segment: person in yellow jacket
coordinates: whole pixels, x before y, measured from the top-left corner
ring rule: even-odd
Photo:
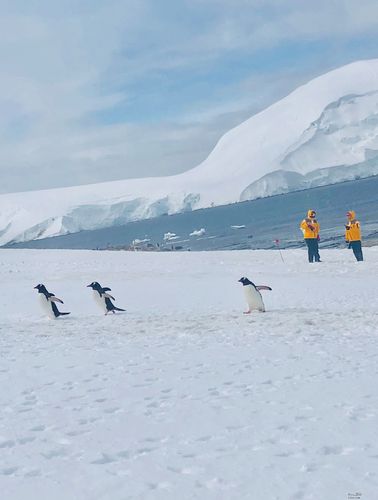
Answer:
[[[301,222],[300,227],[303,233],[304,239],[308,248],[308,259],[310,263],[314,262],[320,262],[319,248],[318,245],[319,238],[320,226],[316,218],[316,212],[313,210],[308,210],[307,217]]]
[[[363,261],[363,257],[361,241],[361,234],[360,221],[356,220],[356,216],[355,211],[351,210],[347,212],[348,223],[345,226],[345,236],[346,242],[349,246],[349,248],[352,248],[354,254],[357,261]]]

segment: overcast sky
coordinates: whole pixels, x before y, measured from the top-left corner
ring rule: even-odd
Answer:
[[[0,193],[146,176],[167,175],[184,171],[200,163],[209,153],[223,133],[313,77],[354,60],[378,57],[378,0],[4,0],[0,0]]]

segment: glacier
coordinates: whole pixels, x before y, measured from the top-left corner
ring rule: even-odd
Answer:
[[[290,191],[334,183],[378,174],[378,58],[352,63],[319,76],[228,132],[219,141],[206,160],[186,173],[166,177],[133,179],[74,187],[0,195],[0,245],[37,239],[123,224],[132,221],[274,195]]]

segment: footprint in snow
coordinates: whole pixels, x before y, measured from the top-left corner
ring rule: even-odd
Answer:
[[[41,475],[41,470],[39,469],[33,469],[24,473],[24,477],[37,477]]]
[[[117,458],[111,456],[105,453],[102,453],[102,456],[99,458],[89,463],[99,465],[104,465],[118,461],[117,460]]]
[[[0,447],[1,449],[6,448],[10,448],[14,447],[16,443],[12,440],[8,440],[0,442]]]
[[[44,425],[38,425],[36,426],[35,426],[31,428],[30,427],[30,431],[37,432],[41,432],[45,430],[46,430],[46,426]]]
[[[20,468],[16,467],[6,467],[0,471],[2,475],[6,475],[7,476],[12,475]]]
[[[107,408],[103,411],[105,412],[103,413],[112,414],[122,411],[122,409],[118,407],[112,407],[111,408]]]
[[[18,443],[22,445],[35,441],[36,438],[31,436],[26,436],[26,437],[18,439]]]
[[[64,456],[66,453],[64,448],[56,448],[40,454],[43,456],[43,457],[50,460],[50,459]]]

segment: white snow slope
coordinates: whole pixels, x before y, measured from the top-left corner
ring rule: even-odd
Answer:
[[[356,263],[350,250],[322,250],[322,264],[307,264],[305,250],[285,250],[283,264],[277,251],[246,251],[172,254],[71,251],[0,251],[0,278],[2,286],[0,348],[0,497],[9,500],[190,500],[284,500],[353,499],[376,500],[378,488],[378,332],[378,296],[377,292],[378,248],[365,249],[365,262]],[[244,274],[259,284],[272,285],[273,291],[264,293],[267,312],[245,316],[243,291],[237,280]],[[35,284],[42,282],[66,302],[60,309],[72,311],[72,315],[53,322],[40,313]],[[127,307],[127,313],[104,317],[92,301],[91,291],[84,286],[94,280],[111,287],[118,305]]]
[[[300,188],[339,181],[378,173],[378,59],[353,63],[325,74],[300,87],[286,97],[225,134],[205,161],[191,170],[179,175],[167,177],[135,179],[83,186],[34,192],[8,194],[0,196],[0,244],[15,241],[24,241],[88,229],[101,228],[159,215],[260,197]]]

